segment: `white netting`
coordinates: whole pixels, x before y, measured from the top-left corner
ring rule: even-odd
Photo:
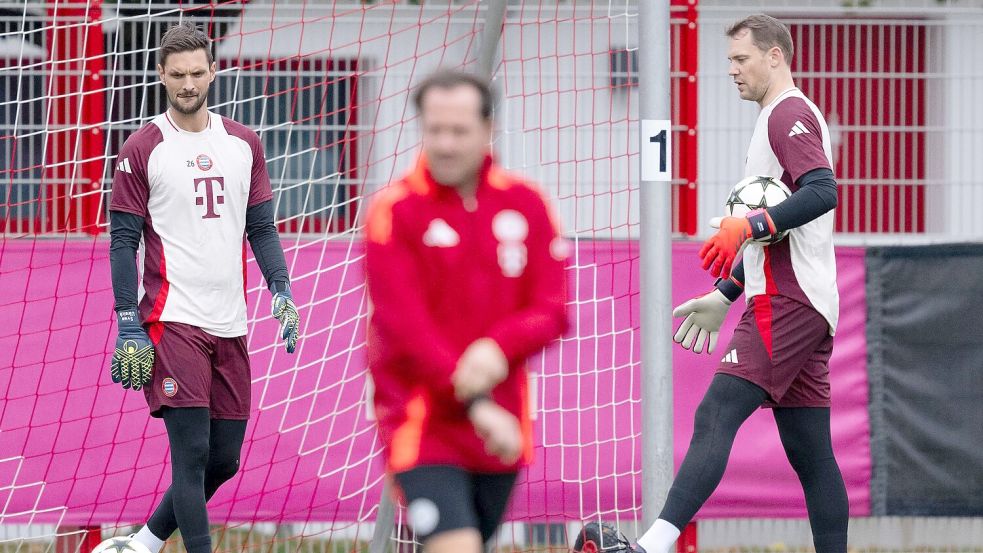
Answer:
[[[266,147],[281,231],[304,322],[300,352],[289,358],[275,345],[266,292],[253,265],[248,292],[255,414],[243,450],[243,470],[210,503],[219,550],[361,551],[371,538],[383,481],[372,420],[365,409],[364,326],[366,310],[358,219],[365,200],[411,164],[419,143],[408,93],[414,83],[436,66],[477,66],[488,1],[266,2],[6,2],[0,11],[0,229],[0,391],[0,550],[86,552],[100,536],[123,533],[144,521],[170,479],[163,425],[147,419],[144,399],[109,382],[106,357],[115,337],[108,266],[106,205],[116,153],[125,138],[165,107],[155,71],[156,43],[167,24],[193,18],[214,36],[219,75],[209,101],[213,109],[257,129]],[[539,182],[554,202],[578,248],[571,271],[574,330],[547,354],[534,360],[539,461],[524,476],[498,545],[526,551],[563,546],[582,520],[608,519],[633,536],[640,506],[638,284],[637,65],[637,0],[509,1],[493,64],[498,103],[495,147],[501,162]],[[797,41],[846,59],[856,41],[900,37],[858,75],[877,86],[903,80],[910,89],[891,88],[888,98],[915,106],[860,121],[842,132],[890,144],[879,164],[845,156],[844,232],[883,233],[905,230],[961,238],[981,236],[973,158],[983,127],[973,93],[983,74],[977,56],[942,56],[943,48],[962,52],[983,26],[979,11],[967,2],[891,2],[906,20],[861,18],[837,1],[786,2]],[[696,11],[674,1],[672,21],[673,122],[677,147],[673,229],[696,234],[739,172],[754,109],[723,101],[723,26],[741,12],[728,3],[706,2],[697,26]],[[980,519],[862,519],[853,525],[856,548],[868,551],[924,548],[980,550]],[[699,524],[704,549],[808,549],[803,521],[718,521]],[[803,66],[803,84],[821,91],[828,71],[841,88],[858,81],[856,72],[821,58]],[[891,65],[912,44],[925,51],[910,65]],[[412,547],[397,510],[396,543],[401,551]],[[910,167],[889,162],[912,151],[920,156]],[[857,157],[870,143],[857,139],[849,153]],[[913,147],[890,137],[921,136]],[[931,19],[907,17],[931,7]],[[709,154],[695,157],[696,141]]]
[[[367,3],[259,2],[211,5],[19,3],[3,12],[0,69],[4,76],[0,143],[4,196],[3,313],[1,382],[7,399],[0,414],[0,522],[2,546],[85,550],[98,535],[127,532],[147,518],[169,481],[166,440],[161,421],[147,419],[141,394],[125,393],[107,379],[107,354],[115,337],[107,254],[107,203],[116,153],[125,138],[166,107],[155,69],[158,37],[173,22],[192,18],[213,35],[219,72],[209,99],[210,108],[258,130],[265,146],[280,228],[303,321],[299,354],[290,358],[276,344],[261,278],[251,262],[248,290],[254,414],[243,449],[243,469],[209,504],[218,546],[225,549],[296,547],[338,550],[362,546],[370,539],[384,483],[373,424],[365,407],[364,327],[366,310],[358,220],[366,199],[413,164],[419,141],[408,94],[414,83],[438,66],[475,68],[488,5],[477,0],[446,3]],[[537,3],[511,4],[493,58],[498,134],[494,145],[502,164],[535,180],[554,199],[568,234],[580,238],[571,275],[575,331],[534,363],[539,435],[538,461],[522,479],[501,544],[566,543],[566,525],[594,517],[633,523],[640,503],[638,434],[637,247],[624,240],[638,233],[634,94],[635,4]]]

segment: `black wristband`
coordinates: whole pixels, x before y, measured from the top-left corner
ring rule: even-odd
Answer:
[[[482,401],[486,400],[490,400],[490,396],[487,394],[479,394],[468,399],[464,401],[465,410],[469,413],[474,406]]]

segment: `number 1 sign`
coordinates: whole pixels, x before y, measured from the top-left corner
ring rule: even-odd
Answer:
[[[671,181],[672,143],[671,122],[667,120],[641,120],[641,145],[640,149],[641,181]]]

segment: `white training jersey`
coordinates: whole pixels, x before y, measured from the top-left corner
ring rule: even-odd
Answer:
[[[210,112],[207,129],[196,133],[178,129],[166,111],[131,135],[120,150],[115,169],[110,209],[132,213],[145,218],[141,251],[142,264],[141,317],[144,323],[177,322],[192,325],[221,338],[246,335],[245,270],[245,228],[247,207],[271,200],[272,194],[261,142],[255,132],[236,122]]]
[[[786,296],[811,306],[828,321],[831,334],[835,333],[839,308],[839,296],[836,281],[836,266],[833,244],[834,212],[830,211],[800,227],[791,229],[786,239],[771,245],[749,242],[744,251],[745,289],[747,300],[761,294]],[[832,168],[832,151],[829,130],[820,110],[797,88],[789,88],[761,110],[751,140],[746,161],[745,176],[764,175],[780,179],[794,193],[798,188],[796,181],[807,172],[819,168]]]

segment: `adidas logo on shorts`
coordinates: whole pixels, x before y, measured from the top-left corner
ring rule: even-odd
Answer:
[[[737,350],[733,349],[724,357],[722,361],[732,363],[738,363]]]

